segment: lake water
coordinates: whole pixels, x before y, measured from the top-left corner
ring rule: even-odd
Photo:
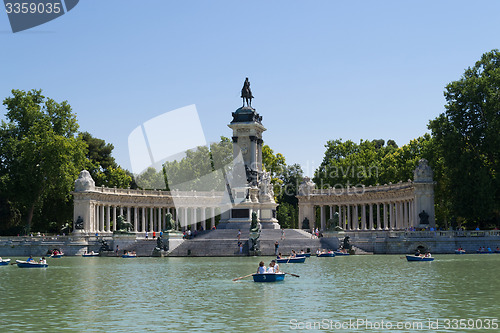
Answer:
[[[11,265],[0,267],[0,332],[180,332],[184,331],[229,332],[271,332],[300,331],[310,327],[311,331],[430,332],[499,332],[500,329],[476,329],[480,325],[494,328],[500,318],[500,291],[498,284],[500,273],[500,254],[472,255],[441,255],[433,262],[407,262],[403,257],[390,255],[356,256],[329,258],[308,258],[304,264],[282,264],[281,269],[301,277],[287,276],[284,282],[266,284],[253,282],[251,277],[232,283],[233,278],[253,273],[262,258],[268,266],[271,257],[213,258],[93,258],[67,257],[59,259],[48,259],[49,267],[45,269],[21,269]],[[474,329],[460,329],[460,323]]]

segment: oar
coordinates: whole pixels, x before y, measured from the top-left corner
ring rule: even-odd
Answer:
[[[287,274],[294,276],[295,277],[300,277],[300,276],[295,274],[284,272],[282,273]]]
[[[249,274],[245,276],[239,277],[232,280],[232,281],[236,281],[242,279],[253,275],[253,273]]]

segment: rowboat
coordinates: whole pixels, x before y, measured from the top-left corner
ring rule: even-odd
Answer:
[[[61,258],[65,255],[63,253],[59,253],[57,254],[52,254],[51,253],[50,258]]]
[[[285,277],[285,273],[266,273],[262,274],[252,274],[254,282],[274,282],[283,281]]]
[[[464,250],[457,250],[459,249],[455,250],[455,254],[464,254],[467,252]]]
[[[334,251],[335,256],[346,256],[351,255],[347,252],[337,251]]]
[[[309,258],[311,255],[311,253],[303,253],[301,254],[296,254],[296,257],[304,257]]]
[[[124,254],[123,253],[122,258],[135,258],[138,256],[135,254]]]
[[[481,254],[489,254],[494,253],[494,252],[490,250],[491,251],[485,250],[476,250],[476,253]]]
[[[435,259],[432,257],[425,257],[410,255],[406,255],[407,262],[408,261],[432,261]]]
[[[317,254],[317,257],[335,257],[335,253],[333,252],[328,252],[326,253],[321,253]]]
[[[11,259],[2,259],[0,262],[0,266],[8,265],[10,263]]]
[[[294,258],[286,258],[276,259],[277,263],[304,263],[306,259],[306,257],[296,257]]]
[[[16,260],[16,263],[19,268],[44,268],[48,267],[48,264],[45,263],[45,264],[34,261],[26,261]]]
[[[99,253],[94,253],[93,251],[90,253],[86,253],[82,254],[82,257],[94,257],[99,256]]]

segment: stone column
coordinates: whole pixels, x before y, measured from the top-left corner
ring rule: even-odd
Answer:
[[[215,227],[215,208],[213,207],[211,207],[211,228]]]
[[[142,207],[141,212],[142,210],[142,218],[141,231],[144,233],[146,230],[146,212],[147,208],[146,207]]]
[[[347,230],[352,230],[351,225],[351,209],[350,205],[348,205],[346,206],[347,214]]]
[[[120,215],[123,216],[123,206],[120,206]]]
[[[150,211],[149,214],[150,212],[149,219],[149,226],[148,230],[150,233],[153,229],[154,210],[154,208],[152,207],[150,207]]]
[[[332,219],[333,217],[334,205],[329,205],[329,219]]]
[[[107,205],[107,209],[106,224],[106,230],[107,232],[111,232],[110,220],[111,210],[110,211],[111,207],[110,205]]]
[[[388,205],[387,203],[383,203],[383,213],[384,217],[383,215],[384,226],[384,230],[388,230],[389,229],[388,224],[387,206]]]
[[[369,205],[369,228],[370,230],[374,230],[375,229],[374,227],[373,210],[373,205],[371,202]]]
[[[161,215],[162,208],[159,207],[158,210],[157,223],[155,231],[158,232],[161,230],[161,224],[162,218],[161,220],[162,213]]]
[[[101,204],[100,207],[100,218],[99,231],[100,233],[104,232],[104,213],[105,215],[104,205]]]
[[[115,204],[113,207],[113,231],[116,231],[117,230],[116,225],[117,227],[117,207]]]
[[[326,207],[324,205],[320,205],[320,217],[321,215],[320,227],[321,231],[324,231],[326,227],[326,223],[325,210]]]
[[[394,204],[390,202],[389,205],[389,229],[393,230],[394,228]]]
[[[138,230],[138,206],[135,206],[134,209],[134,232],[137,232]]]
[[[345,230],[346,228],[344,216],[344,212],[342,208],[344,206],[340,205],[339,206],[339,226],[343,229]]]
[[[192,228],[193,230],[197,230],[197,224],[198,220],[197,207],[193,207],[192,210],[192,224],[193,224]]]
[[[206,207],[201,207],[201,218],[200,216],[201,221],[201,225],[204,231],[205,229],[206,231]]]
[[[353,221],[355,224],[355,230],[359,230],[359,215],[358,206],[356,203],[355,208],[354,215],[355,215],[353,220],[355,221]]]
[[[381,218],[380,213],[380,203],[375,204],[377,205],[377,220],[376,218],[377,224],[377,230],[381,230],[382,228]]]
[[[131,210],[130,206],[128,206],[127,209],[127,215],[126,220],[127,222],[132,223]]]
[[[366,204],[363,204],[361,213],[362,215],[361,220],[362,230],[367,230],[366,219]]]

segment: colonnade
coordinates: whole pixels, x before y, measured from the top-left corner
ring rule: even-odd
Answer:
[[[363,203],[327,204],[314,205],[313,211],[319,210],[319,224],[315,223],[315,218],[311,222],[310,228],[318,228],[321,230],[327,230],[327,221],[333,218],[335,213],[337,213],[340,228],[347,230],[385,230],[408,229],[415,225],[416,217],[415,205],[413,199],[385,202],[378,202],[374,203],[368,202]]]
[[[117,231],[117,225],[116,220],[119,215],[124,217],[126,221],[132,223],[134,232],[159,232],[166,229],[166,214],[170,212],[174,221],[177,221],[181,229],[185,230],[188,226],[193,230],[202,228],[206,231],[207,227],[211,228],[215,226],[215,217],[220,213],[218,207],[162,207],[150,206],[128,205],[122,205],[94,202],[91,206],[93,216],[90,219],[91,223],[88,231],[92,233],[103,233]]]

